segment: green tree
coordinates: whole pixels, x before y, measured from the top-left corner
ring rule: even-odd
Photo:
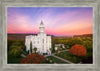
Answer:
[[[37,49],[36,47],[33,49],[36,54]]]
[[[61,44],[60,47],[61,48],[63,48]]]
[[[58,54],[60,52],[61,48],[59,45],[57,48],[58,50]]]
[[[27,52],[29,55],[29,50]]]
[[[21,49],[26,52],[26,47],[27,46],[23,45],[22,44]]]
[[[52,45],[51,50],[53,54],[55,51],[55,46],[53,42]]]
[[[53,48],[51,46],[50,51],[53,52]]]
[[[92,56],[93,52],[93,41],[86,40],[86,42],[85,40],[83,46],[86,47],[88,56]]]
[[[64,49],[62,45],[60,45],[61,50],[63,50]]]
[[[23,51],[19,48],[21,47],[19,47],[12,45],[10,50],[8,54],[10,56],[15,57],[15,58],[20,56],[22,52]]]
[[[69,39],[67,45],[68,43],[69,47],[71,47],[76,44],[78,44],[82,45],[83,43],[83,42],[81,38],[71,38]]]
[[[88,40],[86,41],[85,41],[83,45],[85,46],[88,52],[92,52],[93,46],[93,42]]]
[[[30,51],[32,54],[32,41],[30,44]]]

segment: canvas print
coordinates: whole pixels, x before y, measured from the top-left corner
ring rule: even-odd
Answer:
[[[91,7],[8,7],[7,10],[7,63],[10,64],[93,64],[93,8]]]

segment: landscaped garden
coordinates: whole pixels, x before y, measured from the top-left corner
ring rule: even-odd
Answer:
[[[57,56],[70,61],[74,63],[78,63],[82,60],[80,59],[82,58],[74,56],[68,53],[70,52],[67,51],[65,51],[60,53],[54,54]]]
[[[93,52],[93,43],[92,39],[89,39],[85,38],[87,39],[79,38],[62,38],[64,39],[60,38],[52,38],[52,49],[51,47],[52,54],[56,54],[54,55],[64,59],[74,63],[81,63],[79,62],[84,63],[91,63],[89,64],[93,63],[92,57],[94,56],[92,56]],[[10,64],[16,64],[14,63],[18,64],[21,63],[21,62],[24,58],[25,63],[26,62],[24,57],[20,55],[22,54],[26,56],[27,57],[26,60],[30,58],[28,55],[29,52],[26,52],[26,48],[24,42],[26,41],[22,40],[9,40],[8,38],[8,50],[7,54],[8,52],[8,56],[7,60],[8,59],[7,63]],[[43,58],[46,60],[43,62],[40,61],[39,64],[41,63],[46,64],[44,63],[49,64],[55,64],[53,63],[62,64],[69,64],[64,61],[53,56],[48,56]],[[64,44],[65,46],[65,47],[63,50],[61,46],[57,48],[59,49],[57,51],[53,48],[55,48],[54,45],[55,44]],[[34,58],[33,56],[33,60],[35,57],[37,60],[37,55],[38,56],[40,56],[38,60],[41,59],[41,55],[34,54],[36,55]],[[36,50],[38,49],[33,49],[33,50],[36,54]],[[39,61],[34,62],[34,59],[33,62],[34,63],[38,62]],[[44,56],[48,54],[43,54]],[[77,43],[78,45],[78,46],[76,45]],[[66,47],[69,46],[69,48]],[[28,62],[30,62],[29,60]]]
[[[70,52],[68,51],[61,52],[63,51],[59,46],[57,52],[56,52],[54,48],[56,47],[52,46],[53,48],[52,47],[53,51],[52,52],[57,56],[70,61],[74,63],[81,63],[79,62],[87,64],[89,63],[89,64],[93,63],[93,39],[91,38],[53,38],[52,41],[53,46],[55,44],[64,44],[65,46],[65,51],[67,49],[72,50]],[[78,44],[79,45],[78,49],[76,45],[75,49],[73,46],[75,45]],[[69,46],[69,48],[66,47]]]
[[[49,56],[45,58],[50,62],[50,59],[52,63],[63,64],[68,64],[68,63],[59,59],[52,56]]]
[[[87,51],[85,47],[81,45],[75,44],[77,45],[72,46],[70,50],[71,51],[66,51],[55,54],[57,56],[70,61],[74,63],[76,63],[85,62],[83,60],[87,59],[88,61],[88,56],[90,60],[89,63],[90,63],[91,60],[89,56],[87,53]]]

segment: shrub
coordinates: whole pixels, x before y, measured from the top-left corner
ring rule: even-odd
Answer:
[[[73,59],[75,62],[77,58],[74,56]]]
[[[75,44],[77,45],[72,46],[69,52],[70,54],[78,56],[86,56],[87,53],[86,48],[81,45]]]
[[[21,64],[28,64],[26,63],[30,64],[34,64],[43,63],[47,60],[46,59],[43,55],[40,55],[36,53],[32,53],[29,55],[21,61]]]
[[[63,56],[63,54],[61,53],[58,55]]]
[[[55,63],[55,60],[53,58],[52,63]]]
[[[66,58],[66,54],[64,54],[64,58]]]
[[[69,60],[71,60],[71,57],[68,57]]]

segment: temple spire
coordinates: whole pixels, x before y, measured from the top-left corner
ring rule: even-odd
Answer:
[[[40,24],[44,24],[43,23],[42,19]]]
[[[44,25],[42,20],[41,19],[40,28],[39,26],[40,32],[44,32]]]

